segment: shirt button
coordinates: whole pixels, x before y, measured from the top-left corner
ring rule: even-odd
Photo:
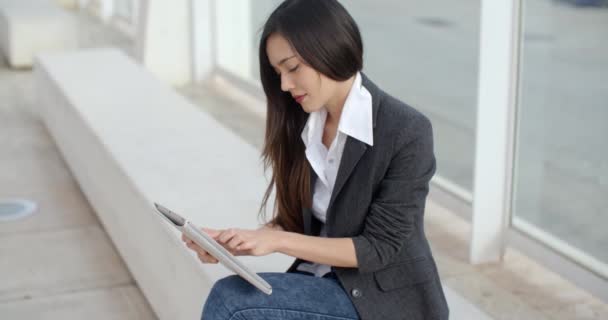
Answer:
[[[351,290],[351,295],[356,298],[358,298],[362,296],[362,292],[358,289],[356,288]]]
[[[329,164],[333,164],[334,163],[334,159],[329,159],[328,163],[329,161]]]

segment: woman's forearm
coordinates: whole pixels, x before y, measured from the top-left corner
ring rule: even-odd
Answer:
[[[356,254],[353,242],[351,238],[330,238],[309,236],[297,233],[284,231],[279,233],[278,246],[277,251],[287,255],[309,261],[339,267],[354,268],[358,267]]]

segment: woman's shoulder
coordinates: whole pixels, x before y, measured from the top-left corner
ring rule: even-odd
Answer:
[[[376,120],[376,127],[380,129],[390,131],[397,130],[401,131],[414,130],[425,127],[431,127],[430,119],[420,111],[411,105],[397,98],[380,88],[363,74],[364,79],[363,84],[370,93],[374,104]]]
[[[422,122],[430,122],[430,120],[420,111],[411,105],[385,92],[384,96],[380,103],[379,113],[382,113],[382,117],[392,120],[400,124],[400,126]]]
[[[403,143],[406,143],[403,140],[411,141],[413,139],[417,139],[421,137],[432,137],[432,126],[431,122],[427,116],[417,109],[409,104],[379,89],[377,116],[376,123],[377,134],[393,140],[399,140]],[[399,141],[394,141],[399,145]]]

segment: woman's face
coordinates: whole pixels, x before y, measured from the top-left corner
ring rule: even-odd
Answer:
[[[280,77],[282,90],[290,93],[292,97],[300,104],[305,112],[309,113],[317,111],[323,108],[329,100],[336,87],[337,82],[329,78],[318,72],[304,62],[295,51],[284,37],[276,33],[267,38],[266,50],[270,63]]]

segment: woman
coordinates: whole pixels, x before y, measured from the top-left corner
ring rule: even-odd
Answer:
[[[448,319],[448,309],[434,260],[423,230],[423,216],[429,181],[435,172],[432,131],[430,121],[419,112],[382,91],[361,72],[363,48],[358,27],[345,9],[336,0],[286,0],[272,13],[264,27],[259,48],[261,81],[267,98],[267,122],[263,156],[273,175],[262,204],[263,209],[273,189],[277,192],[272,221],[258,230],[204,230],[235,254],[259,256],[280,252],[297,258],[286,273],[264,273],[260,275],[273,286],[273,295],[266,296],[237,276],[226,277],[214,285],[203,309],[203,319]],[[185,237],[188,248],[195,250],[203,263],[217,263],[216,259]]]

